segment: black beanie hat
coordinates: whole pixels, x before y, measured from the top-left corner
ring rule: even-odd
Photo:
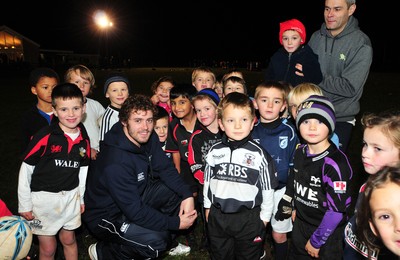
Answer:
[[[115,75],[110,77],[106,80],[106,81],[104,85],[104,95],[105,95],[110,84],[114,82],[125,82],[127,84],[129,92],[130,90],[130,85],[128,79],[126,77],[119,75]]]

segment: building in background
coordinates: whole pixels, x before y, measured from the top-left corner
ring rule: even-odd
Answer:
[[[39,61],[40,45],[39,44],[27,38],[15,31],[6,26],[0,26],[0,64],[5,65],[21,63],[29,63],[36,67],[39,63]]]
[[[37,43],[24,36],[8,27],[3,25],[4,26],[0,26],[0,66],[5,67],[5,66],[10,67],[26,67],[49,66],[55,68],[69,67],[69,66],[77,64],[84,64],[91,67],[98,67],[99,65],[100,55],[96,54],[78,54],[68,50],[58,50],[40,49],[40,44]]]

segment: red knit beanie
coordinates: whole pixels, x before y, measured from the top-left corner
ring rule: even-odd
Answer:
[[[282,36],[285,31],[289,30],[293,30],[297,31],[300,35],[303,44],[304,44],[306,40],[306,31],[304,26],[299,20],[295,19],[290,19],[292,20],[285,21],[281,23],[280,22],[279,40],[281,45],[282,43]]]

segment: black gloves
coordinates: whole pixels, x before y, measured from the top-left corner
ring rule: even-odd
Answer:
[[[275,219],[278,221],[282,221],[291,217],[292,213],[292,197],[289,196],[285,194],[280,201],[278,205],[278,209],[275,215]]]
[[[292,167],[289,172],[288,179],[287,181],[285,194],[283,196],[278,205],[276,214],[275,215],[275,219],[278,221],[282,221],[291,217],[292,215],[293,204],[292,203],[292,199],[294,195],[294,177],[295,173]]]

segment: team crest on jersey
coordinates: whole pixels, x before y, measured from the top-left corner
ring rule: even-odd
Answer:
[[[319,177],[311,176],[311,179],[310,186],[319,187],[321,186],[321,179]]]
[[[249,166],[254,166],[254,162],[255,156],[253,154],[247,153],[243,156],[245,156],[245,160],[244,158],[243,163],[247,164]]]
[[[333,182],[334,188],[334,192],[337,193],[345,193],[346,191],[347,185],[346,181],[335,181]]]
[[[287,148],[288,144],[288,136],[279,136],[279,145],[281,149],[283,149]]]
[[[62,146],[60,145],[51,145],[50,150],[51,148],[51,153],[57,153],[61,152],[62,148]]]
[[[187,145],[188,143],[189,142],[185,139],[186,140],[182,140],[181,143],[183,145]]]
[[[86,151],[86,149],[82,147],[79,148],[79,153],[81,157],[85,157]]]

